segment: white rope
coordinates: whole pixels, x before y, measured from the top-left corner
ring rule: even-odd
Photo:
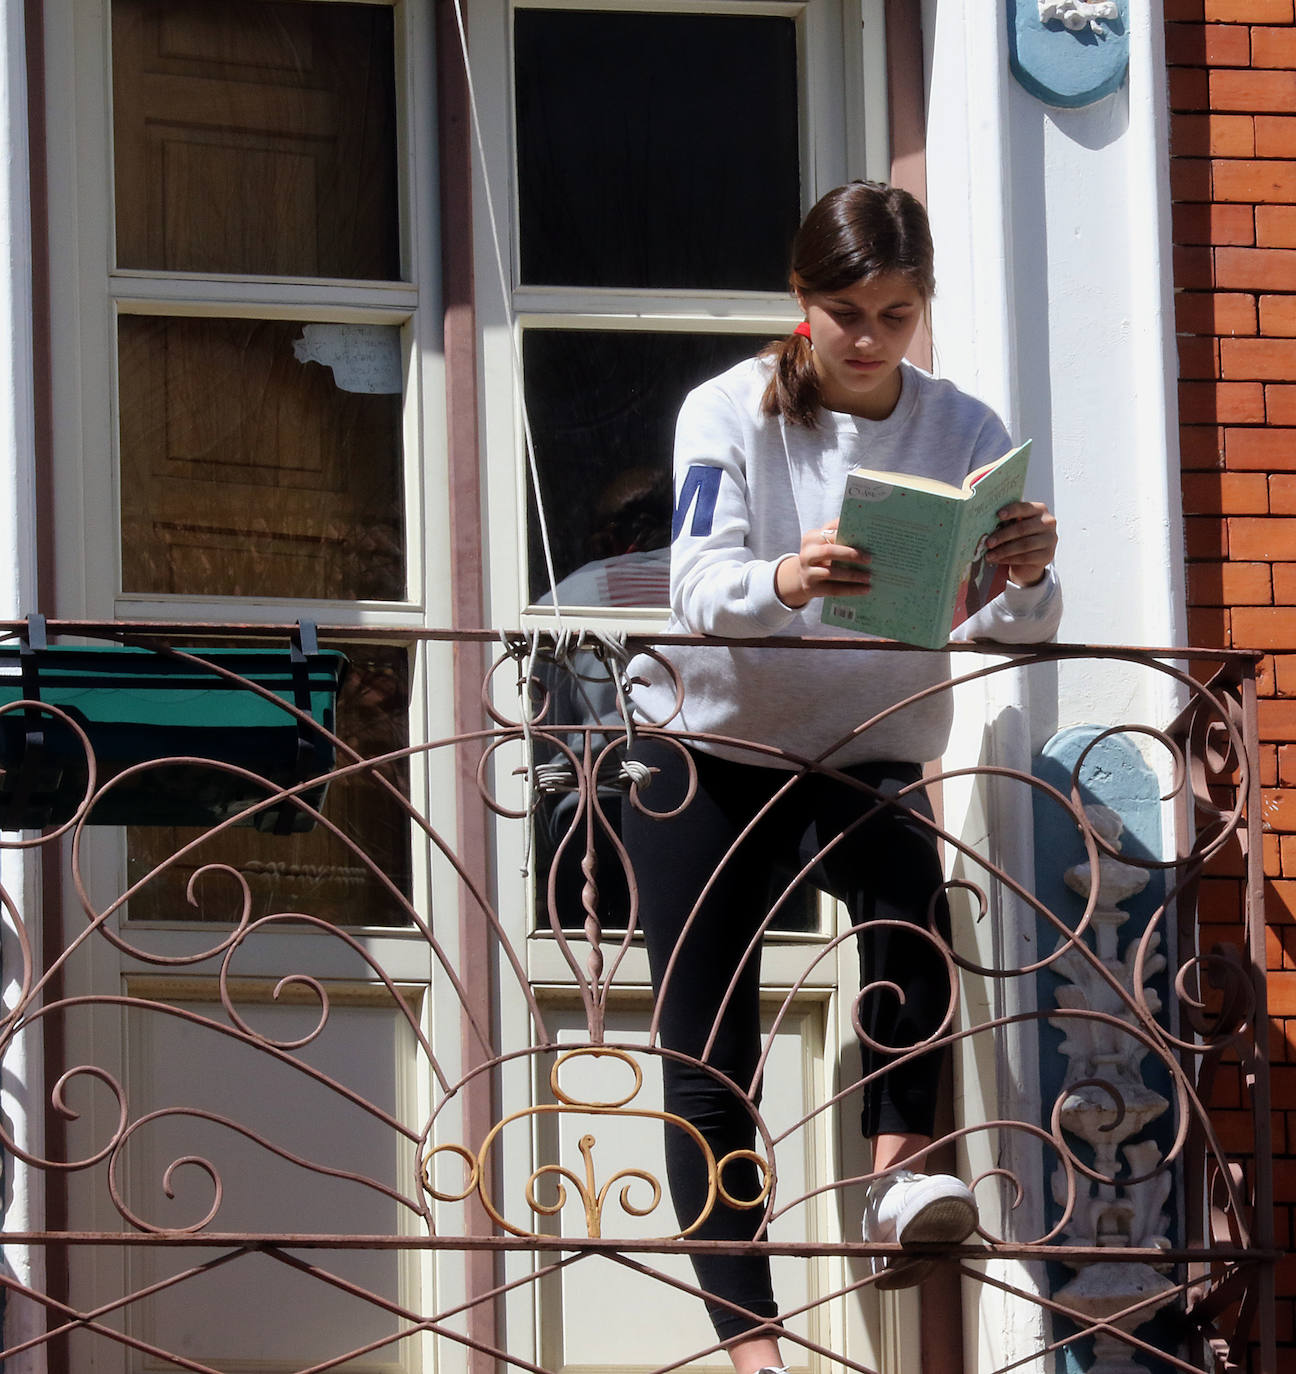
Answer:
[[[556,625],[552,655],[555,663],[579,683],[581,676],[571,657],[587,645],[603,664],[616,693],[617,711],[625,727],[627,748],[635,740],[632,707],[627,694],[627,668],[630,656],[623,635],[589,631],[575,635],[564,624],[529,410],[526,402],[523,360],[510,283],[489,172],[480,111],[470,57],[462,0],[453,1],[468,100],[470,119],[479,164],[503,312],[508,329],[512,373],[518,397],[530,483],[537,510],[544,559]],[[530,686],[540,645],[539,632],[530,630],[518,642],[500,631],[506,651],[517,659],[522,670],[518,679],[526,777],[541,796],[580,790],[570,762],[535,764]],[[613,785],[623,789],[650,784],[651,771],[646,765],[622,757]],[[534,836],[535,810],[529,799],[525,811],[522,876],[527,877]],[[599,718],[593,704],[582,688],[591,721]]]
[[[512,307],[510,278],[505,260],[491,185],[478,103],[469,54],[465,20],[461,0],[453,0],[469,103],[470,117],[481,174],[502,304],[509,335],[512,372],[518,395],[530,481],[537,508],[543,553],[555,618],[560,631],[564,626],[558,594],[547,519],[541,489],[529,411],[526,403],[522,355],[515,314]]]

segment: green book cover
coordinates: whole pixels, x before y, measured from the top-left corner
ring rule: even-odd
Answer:
[[[957,487],[928,478],[859,468],[848,475],[838,529],[838,541],[870,554],[871,589],[862,595],[825,598],[822,623],[936,649],[947,643],[951,630],[1000,592],[1007,582],[1006,569],[983,561],[985,538],[998,526],[997,511],[1023,497],[1030,446],[1029,440],[1001,458],[973,472]]]

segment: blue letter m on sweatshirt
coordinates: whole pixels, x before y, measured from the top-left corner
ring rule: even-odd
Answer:
[[[689,533],[695,537],[705,537],[712,532],[714,514],[722,473],[721,468],[711,465],[695,464],[690,466],[681,486],[672,521],[672,541],[680,535],[690,508],[694,509]]]

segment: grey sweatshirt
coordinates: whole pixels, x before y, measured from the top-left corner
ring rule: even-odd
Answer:
[[[1002,423],[990,408],[946,382],[904,363],[901,398],[890,416],[879,422],[821,409],[815,430],[760,413],[770,365],[752,358],[690,392],[678,415],[674,464],[675,497],[669,630],[744,639],[774,635],[839,636],[842,631],[822,624],[819,598],[800,611],[787,607],[775,593],[775,570],[780,559],[799,550],[803,533],[837,521],[846,474],[856,466],[920,474],[958,485],[970,470],[1004,455],[1012,446]],[[826,754],[835,766],[878,759],[923,762],[939,757],[948,742],[953,702],[945,691],[903,709],[851,740],[850,733],[879,712],[949,677],[949,654],[912,651],[808,651],[691,646],[663,649],[684,682],[683,708],[672,717],[676,695],[663,669],[645,654],[634,661],[631,674],[648,680],[633,691],[637,717],[681,732],[725,735],[781,749],[804,759]],[[1063,607],[1054,569],[1030,589],[1012,586],[961,626],[954,636],[1020,643],[1045,640],[1056,631]],[[780,760],[698,739],[697,746],[727,757],[780,767]]]

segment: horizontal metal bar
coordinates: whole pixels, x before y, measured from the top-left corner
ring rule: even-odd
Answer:
[[[1258,662],[1264,657],[1260,651],[1204,646],[1142,646],[1053,642],[1027,646],[988,641],[950,643],[946,648],[953,653],[990,654],[1023,660],[1086,657],[1133,659],[1144,657],[1159,659]],[[297,622],[276,624],[222,621],[101,620],[47,620],[50,634],[167,639],[179,636],[231,638],[281,638],[292,634]],[[927,653],[931,651],[895,641],[853,636],[739,638],[685,634],[635,633],[625,636],[632,648],[645,645],[794,648],[821,651]],[[500,643],[500,629],[468,629],[330,624],[320,622],[317,631],[324,640]],[[27,621],[0,621],[0,635],[20,633]]]
[[[992,1246],[912,1246],[863,1243],[679,1240],[560,1237],[355,1235],[244,1233],[186,1233],[161,1236],[141,1233],[85,1232],[24,1232],[3,1234],[4,1244],[153,1248],[260,1248],[404,1251],[488,1250],[506,1252],[561,1251],[575,1253],[703,1254],[707,1253],[807,1257],[856,1256],[944,1258],[977,1261],[1018,1260],[1057,1260],[1066,1262],[1168,1264],[1203,1262],[1270,1263],[1282,1258],[1285,1252],[1256,1250],[1237,1246],[1165,1249],[1122,1247],[1005,1244]]]

